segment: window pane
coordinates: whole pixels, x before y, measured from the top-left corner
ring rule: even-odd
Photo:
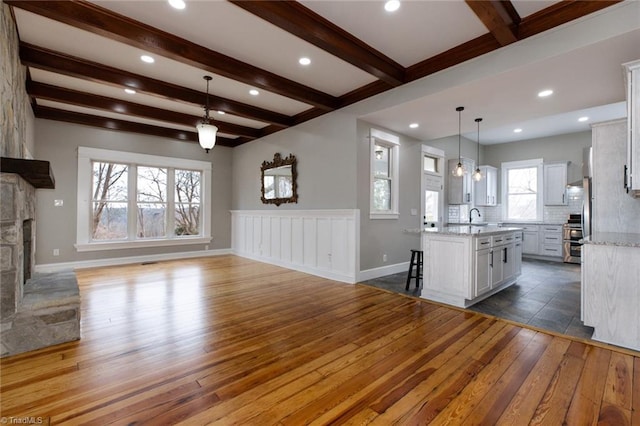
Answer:
[[[375,211],[376,210],[388,211],[391,210],[391,181],[387,179],[375,179],[374,184],[374,198],[373,202]]]
[[[92,215],[91,234],[93,239],[98,240],[123,239],[127,237],[127,197],[128,170],[127,165],[101,162],[93,162],[92,167],[93,176],[92,187]]]
[[[167,171],[166,169],[150,167],[138,167],[137,170],[138,175],[137,180],[137,201],[156,202],[166,202]]]
[[[175,170],[175,199],[176,203],[200,203],[201,177],[201,172],[197,171],[181,170]]]
[[[111,240],[126,239],[128,234],[127,231],[127,203],[99,201],[92,203],[93,207],[93,213],[92,236],[93,240]]]
[[[111,163],[97,162],[93,162],[93,181],[92,192],[94,201],[127,201],[127,186],[128,178],[127,174],[128,170],[127,165]]]
[[[291,176],[277,176],[278,186],[278,198],[288,198],[293,196],[293,184]]]
[[[536,204],[537,194],[510,194],[508,197],[508,218],[511,219],[536,220]]]
[[[438,172],[437,167],[437,159],[433,157],[428,156],[424,156],[423,166],[423,170],[425,171],[432,172]]]
[[[275,182],[275,177],[266,175],[264,177],[264,182],[265,198],[268,199],[275,199],[276,197]]]
[[[200,204],[176,204],[175,209],[175,235],[179,236],[184,235],[200,235]]]
[[[390,148],[378,145],[375,145],[374,150],[374,170],[375,176],[390,177]]]
[[[508,190],[509,194],[517,193],[524,194],[535,194],[537,191],[537,168],[533,167],[534,168],[514,169],[510,169],[508,172]]]
[[[140,238],[145,238],[164,237],[166,234],[165,228],[166,207],[164,203],[138,203],[137,214],[137,236]]]
[[[438,222],[438,204],[439,192],[435,191],[425,190],[425,213],[424,222]]]

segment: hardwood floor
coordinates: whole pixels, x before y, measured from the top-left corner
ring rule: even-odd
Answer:
[[[1,360],[1,415],[7,418],[41,417],[45,424],[197,424],[290,425],[313,424],[516,424],[584,424],[640,425],[640,355],[539,332],[476,313],[453,309],[362,285],[348,285],[233,256],[218,257],[78,271],[82,303],[82,340]]]

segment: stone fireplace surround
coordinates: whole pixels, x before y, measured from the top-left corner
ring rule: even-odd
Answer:
[[[35,264],[35,188],[18,174],[4,172],[4,167],[0,177],[0,260],[1,264],[0,289],[0,356],[4,357],[57,344],[80,339],[80,298],[74,271],[70,271],[51,274],[32,274]]]

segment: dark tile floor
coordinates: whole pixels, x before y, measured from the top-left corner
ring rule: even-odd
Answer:
[[[584,326],[580,319],[580,265],[529,259],[523,259],[522,274],[517,283],[502,291],[474,305],[468,309],[541,328],[572,336],[589,339],[593,332],[593,328]],[[395,292],[416,296],[420,296],[420,289],[415,289],[415,280],[412,280],[410,290],[405,290],[407,273],[400,273],[362,282],[365,284]]]

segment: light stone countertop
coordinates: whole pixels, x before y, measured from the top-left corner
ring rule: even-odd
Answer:
[[[481,236],[493,235],[522,230],[522,228],[515,227],[485,226],[462,225],[460,226],[452,226],[428,228],[423,228],[420,232],[431,234],[441,234],[461,236],[474,236],[483,235]]]
[[[635,247],[640,248],[640,233],[625,233],[603,232],[596,232],[580,241],[584,244],[629,247]]]

